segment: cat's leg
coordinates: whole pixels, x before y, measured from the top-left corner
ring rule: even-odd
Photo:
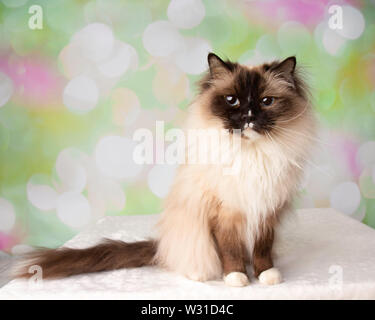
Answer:
[[[203,196],[200,194],[195,197],[191,194],[186,198],[187,194],[182,192],[176,192],[179,190],[175,188],[169,196],[171,200],[168,207],[166,207],[157,225],[158,231],[158,245],[155,260],[157,264],[167,269],[183,275],[192,280],[199,281],[205,281],[219,278],[222,274],[222,268],[221,263],[212,234],[209,216],[211,212],[217,212],[216,208],[218,207],[214,199],[209,197],[207,194]]]
[[[272,285],[280,283],[282,279],[280,271],[276,268],[273,267],[273,263],[271,255],[272,248],[274,237],[274,232],[273,227],[267,226],[258,236],[255,242],[253,250],[253,264],[255,276],[258,277],[260,283],[268,285]]]
[[[219,256],[222,264],[225,284],[238,287],[249,285],[249,279],[246,272],[246,254],[242,239],[243,220],[240,215],[231,216],[222,216],[215,220],[212,230],[216,243]]]
[[[176,214],[175,216],[169,215],[167,220],[164,216],[159,222],[159,229],[161,232],[158,241],[157,253],[155,259],[159,265],[173,271],[181,274],[194,281],[205,281],[220,278],[222,271],[221,262],[216,249],[208,224],[206,226],[203,218],[201,221],[195,221],[192,219],[187,219],[186,216]]]

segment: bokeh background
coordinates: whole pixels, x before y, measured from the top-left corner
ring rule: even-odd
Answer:
[[[149,214],[158,213],[174,174],[175,166],[161,165],[136,165],[132,162],[133,132],[138,128],[148,128],[154,132],[156,119],[166,121],[165,129],[180,127],[183,122],[187,107],[196,92],[195,82],[207,68],[206,55],[211,50],[225,58],[252,64],[295,55],[299,64],[308,72],[320,124],[319,141],[301,187],[301,196],[297,203],[298,207],[332,207],[375,228],[375,1],[275,0],[252,1],[212,0],[0,0],[0,250],[13,253],[25,252],[31,246],[57,247],[88,225],[107,215]],[[329,27],[329,6],[339,4],[343,11],[343,29],[334,30]],[[42,9],[42,29],[34,29],[41,21],[32,20],[38,7]]]

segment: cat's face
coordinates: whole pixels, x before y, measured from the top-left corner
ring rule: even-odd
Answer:
[[[302,114],[307,107],[306,89],[302,81],[295,72],[296,60],[293,56],[280,62],[275,62],[252,68],[235,63],[222,61],[216,54],[209,53],[208,60],[210,69],[208,74],[201,82],[201,92],[209,96],[209,107],[211,114],[222,122],[223,127],[231,132],[235,129],[240,129],[243,137],[265,135],[274,131],[280,130]]]

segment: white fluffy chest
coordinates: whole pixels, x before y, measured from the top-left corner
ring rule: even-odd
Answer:
[[[240,163],[239,169],[232,174],[223,175],[222,180],[218,188],[219,196],[229,207],[238,209],[250,216],[259,215],[264,215],[271,212],[289,199],[298,181],[298,177],[295,172],[299,170],[293,167],[286,157],[282,153],[270,150],[266,151],[250,149],[244,150],[236,156],[236,161]]]
[[[241,160],[241,164],[240,169],[237,174],[229,175],[224,175],[221,177],[222,181],[218,184],[218,195],[225,205],[244,214],[247,222],[246,229],[246,246],[251,253],[255,239],[259,231],[259,226],[266,220],[269,215],[273,215],[276,209],[281,206],[293,196],[298,180],[300,170],[293,166],[288,159],[281,154],[274,153],[252,152],[240,152]]]

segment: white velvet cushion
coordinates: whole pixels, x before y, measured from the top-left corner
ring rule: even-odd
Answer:
[[[44,281],[41,287],[37,287],[24,280],[14,280],[0,289],[0,298],[7,299],[21,298],[26,299],[148,299],[338,299],[375,299],[375,230],[330,209],[304,209],[296,213],[297,219],[283,227],[275,251],[275,266],[281,270],[285,282],[274,286],[261,285],[253,276],[249,286],[241,288],[226,287],[222,281],[210,281],[205,283],[195,282],[180,276],[155,267],[147,267],[76,276],[65,279]],[[80,248],[95,244],[102,237],[133,241],[144,239],[152,235],[152,228],[159,215],[149,216],[134,216],[108,217],[104,218],[66,243],[66,246]]]

